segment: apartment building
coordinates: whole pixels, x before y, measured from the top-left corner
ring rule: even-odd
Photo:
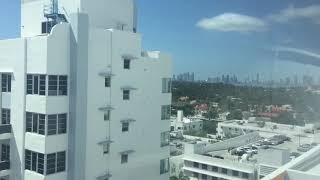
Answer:
[[[21,38],[0,41],[0,57],[1,91],[0,95],[1,115],[0,135],[1,145],[0,180],[7,180],[117,180],[138,179],[169,180],[169,145],[171,86],[171,61],[168,55],[157,52],[143,52],[141,45],[141,36],[137,31],[136,7],[133,0],[21,0]]]

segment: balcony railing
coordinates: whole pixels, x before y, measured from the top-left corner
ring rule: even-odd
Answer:
[[[0,134],[11,133],[11,125],[9,124],[5,124],[7,125],[0,125]]]
[[[10,168],[10,162],[8,161],[4,161],[0,162],[0,171],[7,170],[11,169]]]

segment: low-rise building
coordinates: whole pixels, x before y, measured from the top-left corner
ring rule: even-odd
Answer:
[[[178,111],[177,113],[177,117],[171,118],[171,131],[183,131],[184,133],[193,132],[197,132],[202,131],[203,125],[203,120],[199,119],[201,118],[196,118],[190,117],[192,118],[187,118],[183,116],[183,111]]]

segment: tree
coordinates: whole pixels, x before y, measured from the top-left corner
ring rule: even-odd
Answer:
[[[218,112],[214,109],[210,108],[207,113],[204,114],[204,117],[208,119],[214,119],[218,118]]]
[[[232,111],[228,114],[227,119],[228,120],[242,120],[243,119],[243,115],[241,110],[234,110],[236,111]]]

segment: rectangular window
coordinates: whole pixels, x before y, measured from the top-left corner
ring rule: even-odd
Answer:
[[[2,144],[1,147],[1,161],[9,161],[10,159],[10,145],[8,144]]]
[[[172,85],[172,79],[170,78],[163,78],[162,81],[162,93],[171,93]]]
[[[34,95],[38,95],[45,96],[46,94],[46,75],[29,75],[31,74],[27,75],[27,94]]]
[[[2,84],[1,82],[2,88],[2,92],[11,92],[11,81],[12,77],[11,74],[1,74],[1,76]]]
[[[195,162],[193,162],[193,167],[198,168],[199,168],[199,163]]]
[[[110,144],[108,143],[106,144],[104,144],[103,147],[103,154],[108,154],[110,150]]]
[[[10,124],[11,118],[11,113],[10,109],[3,109],[5,108],[1,109],[1,115],[2,115],[1,119],[1,123],[4,124]]]
[[[46,76],[44,75],[40,75],[39,86],[39,95],[45,96],[46,94]]]
[[[249,179],[249,174],[247,173],[242,173],[242,178],[247,179]]]
[[[39,123],[39,126],[38,133],[42,135],[45,135],[45,115],[41,114],[39,114],[39,119],[38,117],[39,121],[38,125]]]
[[[52,174],[54,174],[56,171],[56,153],[51,153],[53,154],[48,154],[47,156],[47,160],[46,171],[47,175]]]
[[[61,172],[65,171],[66,167],[66,161],[65,163],[66,157],[66,152],[58,152],[57,155],[57,172]]]
[[[63,134],[67,132],[67,114],[59,114],[58,117],[58,134]]]
[[[122,154],[121,157],[121,164],[129,163],[128,162],[128,154]]]
[[[104,113],[104,121],[109,121],[110,120],[111,112],[112,111],[108,110]]]
[[[27,94],[33,94],[33,76],[31,75],[27,75]]]
[[[130,100],[130,90],[123,90],[123,100]]]
[[[59,82],[58,80],[59,84],[58,86],[59,90],[59,94],[57,95],[63,96],[67,96],[68,94],[68,80],[67,76],[59,76]]]
[[[66,159],[66,151],[62,152],[54,153],[46,155],[28,150],[25,150],[25,169],[33,171],[40,174],[44,175],[45,161],[45,156],[46,158],[46,169],[47,175],[52,174],[59,172],[65,171],[66,167],[65,161]]]
[[[27,150],[25,152],[25,169],[30,170],[31,170],[31,151]]]
[[[160,160],[160,174],[164,174],[169,172],[169,159],[168,158],[166,159]]]
[[[238,177],[239,175],[239,171],[237,171],[233,170],[232,173],[233,176]]]
[[[49,78],[48,86],[48,95],[51,96],[57,96],[58,94],[58,76],[51,75],[47,77]]]
[[[111,77],[106,77],[105,80],[105,87],[111,87]]]
[[[202,164],[202,167],[201,168],[205,170],[209,169],[207,168],[209,167],[205,164]]]
[[[129,130],[129,123],[127,122],[123,123],[122,124],[122,132],[128,132]]]
[[[38,134],[45,135],[45,115],[41,114],[34,113],[28,112],[26,112],[26,132],[36,133]]]
[[[212,166],[212,171],[214,172],[218,172],[218,167],[214,166]]]
[[[201,175],[201,179],[206,180],[207,180],[207,175],[203,174]]]
[[[39,118],[38,114],[33,114],[33,119],[32,124],[33,124],[32,128],[34,133],[38,133],[38,116]]]
[[[37,172],[40,174],[44,174],[44,154],[38,153]]]
[[[222,174],[228,174],[228,170],[224,168],[221,169]]]
[[[31,170],[35,172],[37,171],[37,153],[36,152],[32,152],[31,155]]]
[[[39,94],[39,76],[33,76],[33,93],[35,94]]]
[[[124,69],[130,69],[130,65],[131,61],[130,59],[124,59]]]
[[[162,132],[161,135],[161,147],[168,146],[170,142],[170,132]]]
[[[163,105],[161,108],[161,120],[169,120],[171,115],[171,106],[169,105]]]
[[[48,133],[46,134],[51,135],[56,135],[57,133],[57,115],[48,115]]]

